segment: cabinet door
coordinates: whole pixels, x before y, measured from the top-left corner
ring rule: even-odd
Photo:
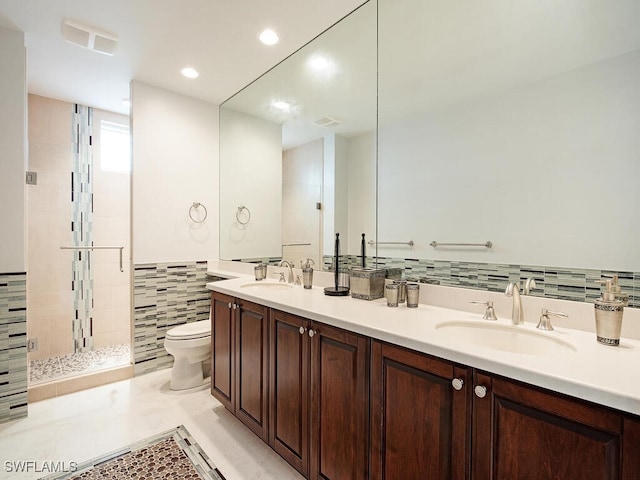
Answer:
[[[617,480],[621,479],[622,423],[621,415],[608,409],[503,379],[476,372],[473,384],[486,388],[486,394],[482,399],[474,395],[473,404],[473,480],[583,480],[587,479],[608,480]]]
[[[304,319],[272,309],[270,322],[269,421],[269,445],[290,464],[304,475],[308,475],[309,461],[309,338],[306,332],[308,322]]]
[[[623,439],[623,480],[635,480],[640,479],[640,418],[636,417],[625,417],[623,427],[624,434]]]
[[[233,358],[234,344],[233,311],[231,307],[234,303],[234,298],[214,291],[211,302],[211,319],[212,359],[211,382],[211,393],[216,398],[228,409],[233,412],[235,399],[234,395],[235,383],[234,379],[235,369]]]
[[[470,418],[469,397],[470,373],[468,369],[422,354],[379,342],[373,342],[372,347],[371,408],[371,479],[378,480],[419,479],[424,480],[465,480],[469,471],[469,433]],[[452,385],[453,378],[460,380],[456,385],[461,388],[457,391]]]
[[[368,478],[368,440],[369,436],[368,419],[369,406],[368,379],[369,339],[340,329],[314,323],[309,329],[311,350],[311,434],[310,479],[351,480],[363,480]]]
[[[237,300],[238,307],[236,311],[235,328],[236,345],[235,349],[236,391],[235,413],[237,418],[264,440],[267,441],[267,416],[268,354],[268,311],[266,307],[242,300]]]

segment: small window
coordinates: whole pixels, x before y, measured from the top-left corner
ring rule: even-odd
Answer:
[[[105,171],[128,174],[131,170],[131,151],[129,126],[106,121],[101,121],[100,136],[100,156],[101,170]]]

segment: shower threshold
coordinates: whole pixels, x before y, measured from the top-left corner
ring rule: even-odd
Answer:
[[[29,386],[38,385],[119,367],[131,365],[131,350],[129,344],[122,344],[88,351],[69,354],[42,359],[33,360],[29,361]]]

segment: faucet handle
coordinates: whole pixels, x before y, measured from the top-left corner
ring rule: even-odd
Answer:
[[[523,292],[525,295],[529,295],[530,291],[535,288],[537,287],[536,283],[534,278],[527,278],[525,282],[524,283]]]
[[[484,305],[487,307],[485,312],[483,316],[483,319],[488,320],[497,320],[497,318],[492,301],[484,301],[486,302],[478,301],[472,301],[469,303],[475,304],[479,304]]]
[[[505,295],[509,297],[513,296],[514,292],[520,293],[520,289],[519,282],[515,283],[516,282],[511,282],[509,283],[508,283],[506,288],[505,291]]]
[[[543,330],[549,331],[553,331],[554,329],[551,323],[550,315],[551,316],[568,318],[568,315],[562,312],[553,312],[543,308],[541,314],[537,328]]]
[[[282,271],[278,272],[280,276],[278,281],[284,283],[286,281],[285,278],[285,273]]]

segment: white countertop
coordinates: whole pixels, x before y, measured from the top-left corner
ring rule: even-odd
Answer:
[[[222,281],[207,283],[208,289],[241,298],[297,315],[445,359],[631,413],[640,416],[640,341],[622,338],[620,347],[605,346],[596,342],[594,333],[558,327],[553,332],[542,332],[530,324],[512,326],[509,319],[499,318],[496,323],[481,319],[483,314],[421,304],[414,310],[402,305],[397,308],[387,308],[385,299],[366,301],[344,297],[331,297],[324,295],[323,288],[316,286],[307,291],[298,285],[288,289],[248,288],[242,285],[256,283],[248,270],[228,271],[210,268],[208,273],[224,277],[238,277]],[[533,335],[547,335],[572,346],[576,350],[562,349],[547,354],[501,351],[474,343],[473,333],[467,340],[458,338],[440,324],[452,321],[484,322],[529,332]]]

